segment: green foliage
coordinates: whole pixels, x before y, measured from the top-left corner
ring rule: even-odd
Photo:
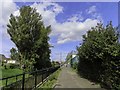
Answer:
[[[78,63],[76,62],[74,62],[72,67],[73,69],[77,69],[78,65]]]
[[[42,18],[40,14],[36,12],[36,9],[32,8],[29,6],[22,6],[24,7],[20,8],[20,16],[14,16],[11,14],[10,18],[8,26],[7,24],[8,29],[7,30],[11,38],[11,39],[15,44],[17,46],[21,61],[22,64],[25,64],[26,68],[26,69],[30,70],[34,68],[35,69],[39,69],[52,66],[51,65],[50,60],[50,54],[51,52],[49,48],[50,46],[48,42],[49,38],[49,36],[48,36],[51,31],[50,26],[46,27],[44,25],[42,21]],[[33,66],[35,67],[32,67]]]
[[[13,76],[20,74],[24,73],[23,72],[23,70],[22,69],[14,68],[16,69],[11,69],[7,67],[7,69],[4,69],[4,67],[0,67],[1,70],[0,75],[2,75],[2,77],[0,77],[1,78],[3,78]],[[10,84],[16,82],[16,77],[12,77],[14,78],[9,78],[7,82],[7,84]],[[0,84],[1,88],[2,87],[6,85],[6,80],[2,80]],[[18,82],[20,79],[21,81],[23,76],[22,75],[18,76],[17,77]],[[26,78],[30,77],[31,75],[26,74],[25,77]]]
[[[60,65],[61,64],[57,61],[53,61],[51,62],[52,66],[52,67],[56,67]]]
[[[120,67],[119,69],[120,63],[120,43],[118,41],[119,35],[116,30],[117,29],[113,27],[111,21],[105,28],[101,23],[96,26],[95,28],[91,28],[91,30],[87,32],[87,35],[83,35],[83,44],[82,46],[77,48],[79,57],[79,64],[78,69],[81,74],[90,79],[93,80],[103,83],[109,87],[114,88],[118,87],[120,84],[120,77],[119,79],[120,73]]]
[[[8,77],[18,74],[22,74],[24,72],[20,69],[9,69],[11,68],[5,69],[3,68],[1,69],[2,73],[2,78],[7,77]]]
[[[11,69],[20,68],[20,65],[19,64],[15,64],[9,63],[11,64],[7,64],[7,67]]]
[[[41,87],[37,89],[39,90],[43,89],[52,90],[53,86],[57,80],[59,74],[61,70],[62,69],[58,69],[57,71],[50,75],[48,80],[46,81],[48,82],[46,82],[40,86]]]
[[[11,54],[11,58],[12,60],[16,60],[19,61],[20,57],[19,59],[20,56],[16,49],[14,48],[13,48],[10,50]]]

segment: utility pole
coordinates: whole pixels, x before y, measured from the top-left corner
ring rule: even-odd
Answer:
[[[62,62],[62,53],[60,53],[60,62]]]
[[[63,55],[68,53],[64,53],[60,52],[61,53],[56,53],[56,55],[59,55],[59,62],[62,63]]]

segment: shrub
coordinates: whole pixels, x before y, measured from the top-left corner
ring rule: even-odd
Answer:
[[[115,28],[113,27],[111,21],[110,24],[109,24],[105,27],[104,28],[102,24],[98,24],[95,28],[91,28],[91,30],[86,33],[88,34],[84,35],[83,36],[83,42],[82,46],[81,46],[77,48],[78,52],[79,60],[78,68],[79,72],[87,78],[96,81],[101,82],[101,84],[103,84],[107,86],[107,88],[113,88],[118,90],[120,83],[120,77],[119,79],[120,73],[120,44],[118,39],[119,37],[119,33],[117,33]]]
[[[20,65],[16,64],[8,64],[7,66],[12,69],[16,68],[20,68]]]
[[[72,67],[74,68],[72,69],[77,69],[78,63],[76,62],[74,62]]]

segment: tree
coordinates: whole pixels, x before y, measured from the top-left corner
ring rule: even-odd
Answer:
[[[119,36],[119,32],[118,34],[116,28],[114,28],[111,22],[105,27],[100,23],[94,28],[90,28],[92,29],[86,33],[88,34],[84,35],[83,36],[83,42],[82,46],[77,48],[80,61],[79,62],[79,69],[78,67],[79,72],[83,74],[86,77],[90,79],[98,81],[103,83],[109,86],[110,87],[114,88],[118,88],[120,84],[120,78],[119,80],[120,70],[119,68],[120,64],[120,44],[118,40]]]
[[[42,21],[42,18],[40,14],[36,12],[36,9],[32,8],[29,6],[22,6],[24,7],[20,8],[20,15],[18,16],[14,16],[11,14],[10,18],[8,26],[7,24],[8,29],[7,30],[10,36],[12,41],[14,42],[18,49],[18,52],[20,52],[21,58],[21,62],[26,65],[26,66],[28,69],[29,70],[33,68],[34,65],[34,69],[39,69],[43,68],[48,67],[51,65],[50,62],[50,52],[48,40],[49,40],[49,36],[48,36],[51,31],[51,30],[50,26],[46,27],[44,25]],[[49,66],[48,64],[49,62]],[[36,65],[38,66],[35,66]]]
[[[20,57],[19,59],[19,54],[15,48],[12,48],[10,51],[11,55],[10,56],[12,60],[16,60],[19,61]]]

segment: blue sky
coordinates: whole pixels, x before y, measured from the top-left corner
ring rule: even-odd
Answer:
[[[18,2],[16,3],[11,0],[12,1],[4,4],[3,3],[2,11],[2,20],[0,23],[0,30],[1,28],[0,34],[2,37],[0,44],[2,44],[2,46],[0,49],[1,50],[0,53],[5,54],[8,58],[10,54],[9,51],[12,47],[15,47],[14,43],[11,41],[9,35],[7,34],[6,27],[7,29],[6,25],[8,22],[9,16],[12,12],[15,16],[19,16],[19,8],[24,5],[29,5],[34,8],[36,8],[38,12],[42,15],[45,26],[51,25],[52,33],[51,31],[50,38],[50,44],[51,44],[55,47],[51,49],[52,53],[51,54],[51,59],[54,60],[59,60],[60,58],[60,53],[62,53],[62,59],[65,59],[65,57],[67,54],[69,52],[76,49],[76,46],[80,46],[79,45],[82,41],[82,35],[86,33],[90,28],[96,26],[97,23],[101,21],[106,25],[109,21],[112,21],[114,26],[117,26],[118,24],[118,3],[116,2],[74,2],[60,2],[54,3],[56,2],[40,3],[36,3],[32,2],[28,3],[22,2]]]

